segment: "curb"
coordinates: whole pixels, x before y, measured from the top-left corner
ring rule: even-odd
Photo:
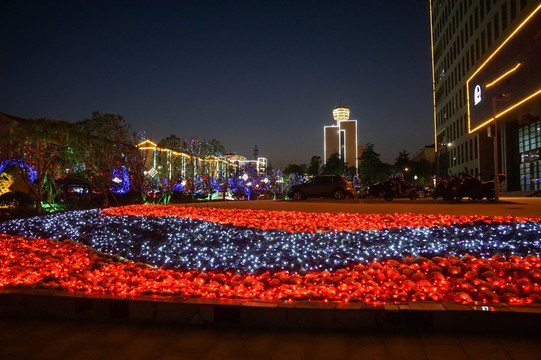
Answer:
[[[237,299],[225,300],[210,300],[194,298],[151,296],[127,297],[76,295],[47,290],[1,290],[0,295],[0,318],[53,318],[81,320],[119,320],[171,324],[191,324],[215,326],[231,325],[249,328],[316,329],[337,330],[395,330],[474,331],[541,332],[541,305],[509,306],[505,304],[477,305],[463,305],[454,303],[434,302],[414,302],[399,304],[329,303],[317,301],[302,301],[268,302]]]

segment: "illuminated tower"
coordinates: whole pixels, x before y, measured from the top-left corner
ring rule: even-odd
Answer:
[[[355,167],[355,171],[358,172],[358,159],[357,132],[357,120],[349,120],[350,110],[343,105],[339,105],[333,111],[333,118],[337,124],[324,127],[324,163],[334,154],[338,154],[348,168]]]

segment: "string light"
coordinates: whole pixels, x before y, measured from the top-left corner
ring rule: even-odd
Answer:
[[[1,235],[0,258],[4,264],[0,271],[0,287],[23,286],[60,288],[65,290],[120,294],[172,294],[210,298],[285,299],[308,299],[374,302],[433,300],[463,302],[481,301],[485,303],[504,301],[511,304],[541,302],[540,222],[533,218],[491,217],[462,217],[406,214],[388,218],[382,215],[362,215],[364,222],[354,225],[356,230],[292,231],[286,223],[299,217],[318,220],[338,218],[347,219],[351,214],[313,214],[290,212],[256,212],[235,210],[236,220],[219,217],[231,213],[210,209],[208,213],[177,207],[175,214],[171,206],[131,206],[100,211],[94,210],[68,212],[0,223],[0,232],[13,235]],[[259,226],[250,227],[230,224],[254,214],[258,215]],[[187,213],[198,215],[214,216],[214,221],[186,217]],[[283,221],[283,230],[262,229],[278,222]],[[318,229],[315,224],[303,224],[302,229]],[[110,215],[137,212],[141,215]]]
[[[29,165],[22,159],[9,159],[1,162],[0,163],[0,173],[2,173],[7,167],[11,166],[16,165],[26,170],[30,183],[34,183],[37,177],[37,171],[34,169]]]
[[[123,194],[127,193],[130,189],[130,178],[127,170],[125,166],[121,166],[123,167],[113,169],[111,177],[112,177],[112,181],[116,184],[111,185],[110,190],[114,193],[119,194]]]

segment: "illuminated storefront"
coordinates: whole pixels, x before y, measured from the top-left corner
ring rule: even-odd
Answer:
[[[509,191],[538,189],[539,169],[537,155],[541,146],[539,142],[539,117],[541,113],[541,35],[541,5],[539,1],[527,0],[515,1],[500,0],[469,3],[431,0],[431,13],[435,138],[438,163],[438,176],[445,176],[461,174],[466,171],[485,180],[493,179],[496,172],[505,174],[508,178],[500,189]]]

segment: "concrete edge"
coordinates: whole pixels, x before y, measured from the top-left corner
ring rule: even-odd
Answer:
[[[541,305],[512,307],[500,304],[486,305],[466,305],[438,302],[420,302],[404,304],[391,304],[371,305],[359,303],[331,303],[311,301],[263,302],[238,299],[226,300],[211,300],[192,298],[153,296],[128,297],[76,295],[46,290],[1,290],[0,295],[0,318],[39,318],[89,320],[118,320],[170,324],[191,324],[215,326],[231,325],[249,328],[318,329],[333,330],[408,330],[412,329],[442,331],[470,331],[541,332]]]

